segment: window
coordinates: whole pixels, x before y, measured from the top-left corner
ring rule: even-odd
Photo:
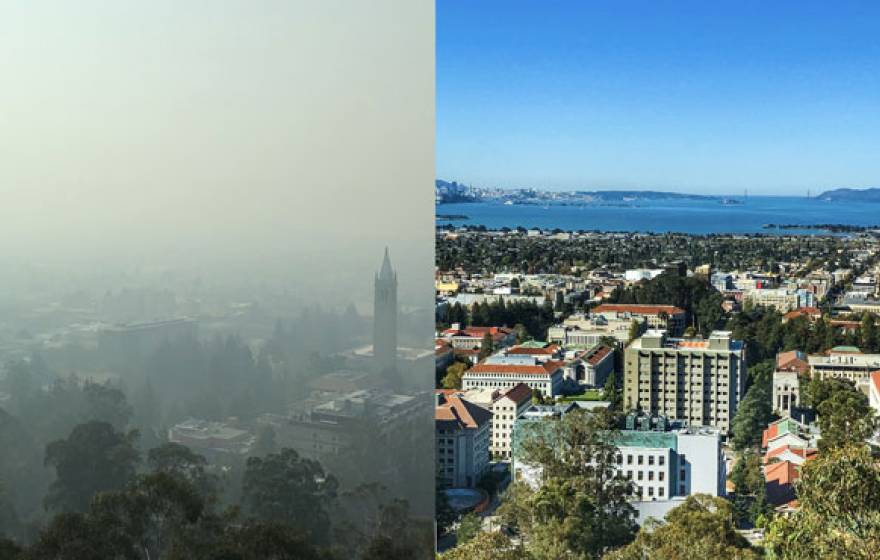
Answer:
[[[655,460],[654,456],[649,456],[648,459],[648,465],[654,466]]]
[[[638,471],[637,476],[637,480],[642,481],[643,479],[643,474],[645,474],[641,471]]]
[[[642,455],[638,455],[638,459],[637,461],[638,465],[642,465],[644,461],[643,462],[644,458]]]
[[[658,490],[658,493],[659,497],[664,497],[665,491],[666,490],[662,487],[661,486]]]
[[[653,481],[654,479],[654,471],[649,471],[648,474],[648,479],[649,481]]]
[[[665,456],[660,456],[658,459],[658,463],[661,467],[662,466],[665,464]]]
[[[633,461],[633,456],[631,455],[627,455],[627,463],[628,465],[632,465]]]
[[[663,481],[665,480],[665,472],[661,471],[658,474],[658,480],[662,482]]]

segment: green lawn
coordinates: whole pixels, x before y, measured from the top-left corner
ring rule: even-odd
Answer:
[[[579,401],[597,401],[602,400],[603,391],[599,389],[589,389],[582,393],[578,394],[565,396],[560,398],[560,401],[564,402]]]

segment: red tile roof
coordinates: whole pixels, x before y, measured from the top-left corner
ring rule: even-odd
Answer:
[[[672,315],[684,314],[685,310],[672,305],[633,304],[602,304],[591,310],[595,313],[612,312],[626,312],[638,314],[658,315],[662,312]]]
[[[543,364],[531,365],[495,364],[478,363],[465,372],[465,376],[469,373],[491,373],[515,375],[520,374],[537,374],[549,376],[561,367],[564,363],[557,361],[549,361]]]
[[[776,369],[782,371],[793,371],[803,375],[807,373],[810,369],[809,362],[800,358],[800,353],[797,351],[790,351],[777,354]]]
[[[554,355],[559,349],[558,345],[552,344],[554,345],[549,345],[543,348],[539,348],[516,346],[512,347],[507,350],[507,354],[516,355]]]
[[[815,307],[804,307],[802,308],[798,308],[787,313],[782,317],[786,320],[790,320],[796,318],[800,316],[806,316],[812,318],[821,316],[821,310]]]
[[[771,458],[777,457],[786,451],[788,451],[798,456],[807,460],[815,458],[818,454],[818,450],[814,448],[793,447],[789,445],[783,445],[767,452],[764,458],[764,462],[768,463]]]
[[[764,475],[766,483],[766,492],[768,504],[779,505],[789,503],[796,498],[793,482],[799,478],[799,468],[790,461],[782,461],[764,466]]]
[[[875,371],[870,374],[871,383],[876,391],[880,394],[880,371]]]
[[[506,391],[503,395],[508,398],[519,404],[527,400],[531,399],[532,391],[530,387],[523,383],[519,383]]]
[[[600,362],[611,352],[612,352],[612,348],[604,345],[601,345],[590,352],[586,357],[587,362],[594,366]]]
[[[778,436],[778,427],[775,423],[770,425],[762,432],[762,448],[766,448],[770,440]]]
[[[481,407],[462,398],[457,392],[448,390],[437,390],[436,392],[440,397],[440,402],[435,407],[435,422],[445,429],[476,429],[491,420],[491,413]]]

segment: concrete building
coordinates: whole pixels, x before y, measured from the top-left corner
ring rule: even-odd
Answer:
[[[491,440],[490,451],[493,456],[504,459],[510,459],[512,451],[512,433],[514,423],[521,413],[531,405],[532,390],[524,384],[519,384],[501,393],[490,405],[490,411],[492,415]]]
[[[319,402],[306,404],[291,411],[288,415],[266,414],[257,420],[264,425],[270,425],[275,431],[279,447],[292,447],[303,456],[318,460],[334,460],[346,450],[352,448],[367,426],[372,432],[369,437],[376,442],[394,442],[398,445],[404,444],[401,440],[404,434],[411,433],[410,427],[429,412],[431,403],[429,395],[401,395],[381,388],[363,389],[336,395],[322,394]]]
[[[436,390],[435,395],[435,430],[438,470],[441,480],[446,487],[458,487],[473,488],[488,469],[490,461],[490,450],[491,412],[477,405],[469,402],[453,391]]]
[[[616,434],[615,444],[617,448],[616,470],[634,484],[634,491],[631,500],[638,513],[637,522],[642,523],[649,517],[661,518],[671,509],[681,503],[681,498],[698,493],[725,496],[726,468],[719,431],[711,428],[683,428],[680,423],[669,422],[666,418],[632,414],[627,419],[627,425]],[[522,480],[535,487],[540,484],[542,472],[539,467],[525,463],[520,452],[523,441],[542,433],[547,434],[552,422],[571,411],[570,409],[542,415],[522,416],[515,425],[512,467],[515,480]]]
[[[609,375],[614,372],[615,362],[615,349],[600,343],[588,351],[580,358],[583,364],[583,377],[576,380],[582,384],[591,387],[604,387]]]
[[[629,337],[634,319],[638,324],[638,335],[647,330],[647,321],[642,317],[629,317],[621,319],[609,319],[603,315],[587,316],[580,314],[565,319],[562,324],[548,328],[548,340],[553,343],[559,344],[567,348],[591,348],[612,337],[622,346],[629,342]]]
[[[843,346],[838,346],[821,355],[811,355],[808,359],[812,377],[820,379],[839,378],[851,380],[866,391],[871,372],[880,369],[880,354],[863,354],[857,347]]]
[[[228,423],[188,418],[170,428],[168,432],[168,440],[188,447],[210,459],[216,459],[224,455],[246,455],[256,441],[255,435],[246,430],[237,428]]]
[[[650,330],[626,348],[624,362],[624,405],[652,414],[660,414],[692,426],[714,426],[726,434],[729,430],[739,402],[743,395],[746,375],[745,348],[742,341],[733,340],[727,331],[714,331],[707,340],[669,338],[663,330]]]
[[[645,320],[649,329],[665,329],[672,336],[677,336],[684,332],[686,324],[686,312],[680,308],[670,305],[619,304],[601,304],[592,310],[592,316],[601,315],[610,321],[615,319],[620,320]]]
[[[755,306],[760,306],[772,308],[781,313],[786,313],[800,307],[805,307],[814,303],[804,299],[804,294],[797,292],[799,291],[785,288],[758,288],[758,289],[745,290],[743,298],[745,303]]]

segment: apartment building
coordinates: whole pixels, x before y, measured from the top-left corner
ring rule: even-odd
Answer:
[[[745,348],[742,341],[732,339],[729,331],[714,331],[708,339],[685,339],[668,337],[665,331],[651,329],[625,349],[624,368],[624,405],[652,414],[660,414],[692,426],[713,426],[726,434],[729,430],[739,402],[743,395],[746,376]]]

